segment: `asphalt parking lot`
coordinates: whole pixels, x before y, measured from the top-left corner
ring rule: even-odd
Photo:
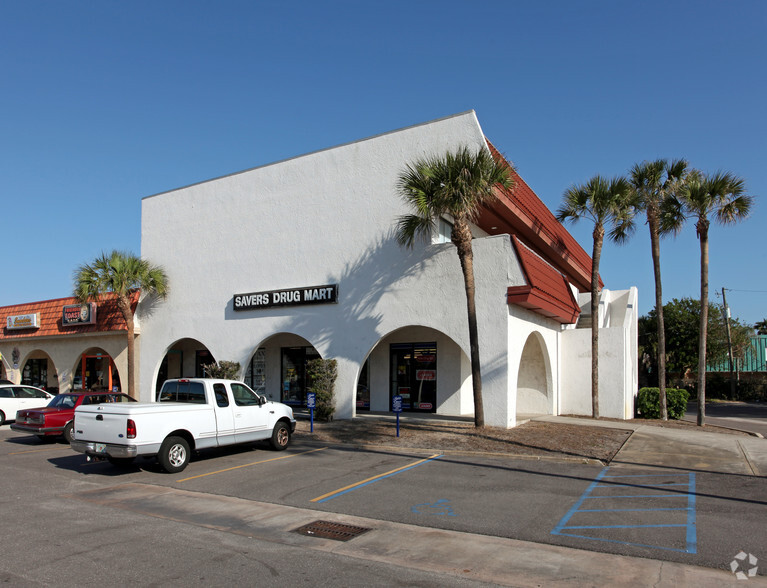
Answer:
[[[54,511],[56,502],[79,503],[81,509],[114,508],[120,503],[101,504],[95,496],[132,484],[176,490],[188,501],[195,496],[215,496],[305,509],[316,512],[318,518],[327,513],[571,547],[585,550],[677,562],[726,570],[740,551],[767,559],[767,541],[763,530],[767,515],[767,478],[688,470],[600,465],[476,455],[447,455],[415,451],[361,450],[302,442],[295,443],[285,452],[271,452],[264,443],[198,453],[185,471],[173,475],[162,473],[156,462],[139,460],[134,467],[118,469],[105,462],[89,463],[62,443],[40,443],[36,438],[11,432],[6,425],[0,429],[0,484],[7,503],[39,495]],[[233,522],[215,521],[215,512],[179,515],[174,522],[209,528],[225,528]],[[167,511],[137,501],[118,507],[138,516],[164,520]]]

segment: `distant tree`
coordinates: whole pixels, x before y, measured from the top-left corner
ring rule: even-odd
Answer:
[[[767,318],[766,318],[761,321],[757,322],[753,327],[757,332],[758,335],[767,335]]]
[[[111,292],[117,296],[117,305],[126,323],[127,329],[128,393],[132,398],[137,398],[135,387],[135,363],[134,318],[131,306],[131,295],[138,290],[145,294],[166,297],[168,290],[168,281],[165,272],[161,267],[152,265],[147,261],[129,253],[114,251],[110,254],[102,254],[91,264],[85,264],[78,267],[74,276],[74,294],[82,303],[91,300],[98,301],[102,295]]]
[[[583,218],[589,219],[595,225],[592,232],[593,244],[591,282],[591,354],[592,414],[593,418],[599,418],[598,377],[598,338],[599,320],[598,313],[599,291],[599,268],[602,248],[607,226],[610,226],[609,239],[617,243],[623,242],[634,228],[633,217],[635,210],[635,201],[629,184],[625,178],[619,177],[608,180],[597,175],[592,178],[585,184],[572,186],[565,191],[562,202],[556,214],[558,220],[562,222],[569,221],[575,222]]]
[[[684,220],[690,218],[696,220],[696,231],[700,246],[700,265],[701,269],[700,288],[701,313],[700,320],[698,376],[698,412],[697,425],[702,426],[705,422],[705,404],[706,342],[708,318],[708,293],[709,235],[710,217],[722,225],[732,224],[747,218],[754,198],[745,194],[745,184],[744,180],[730,173],[721,172],[711,175],[706,175],[696,170],[689,173],[683,189],[677,197],[669,198],[666,202],[663,224],[670,230],[679,230]]]
[[[495,189],[509,189],[514,185],[511,176],[512,168],[503,160],[496,160],[487,148],[475,152],[465,147],[454,153],[419,160],[407,166],[400,176],[397,184],[399,193],[415,212],[400,217],[397,222],[397,239],[400,245],[411,247],[418,236],[430,237],[437,221],[444,215],[449,215],[453,223],[450,239],[456,248],[463,274],[467,305],[470,351],[475,419],[475,427],[484,427],[484,417],[478,331],[475,301],[475,284],[473,266],[472,236],[470,223],[476,219],[484,205],[495,200]]]
[[[637,199],[639,208],[645,211],[649,230],[655,283],[655,307],[657,311],[657,346],[654,351],[656,358],[659,393],[660,415],[662,420],[668,420],[666,392],[666,350],[664,328],[662,289],[660,257],[660,210],[664,199],[678,189],[687,172],[687,162],[683,160],[672,160],[660,159],[635,165],[630,170],[628,179]]]

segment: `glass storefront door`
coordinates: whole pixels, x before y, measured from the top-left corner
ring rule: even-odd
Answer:
[[[321,358],[313,347],[289,347],[282,349],[281,373],[282,377],[282,402],[292,406],[305,406],[306,400],[306,393],[311,385],[306,375],[306,363],[311,360]]]
[[[436,343],[404,343],[404,344],[390,344],[390,408],[392,396],[398,395],[402,397],[402,405],[403,411],[425,412],[436,412],[437,368],[437,352]]]

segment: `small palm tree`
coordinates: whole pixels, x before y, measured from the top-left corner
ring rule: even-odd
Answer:
[[[513,185],[510,165],[504,160],[496,160],[486,148],[475,152],[465,146],[454,153],[449,152],[440,157],[425,158],[406,166],[398,181],[398,192],[416,212],[399,217],[397,227],[397,238],[400,245],[412,247],[416,236],[431,236],[438,219],[448,214],[452,219],[451,241],[456,247],[462,270],[466,292],[475,418],[475,427],[484,427],[484,418],[477,321],[475,303],[475,286],[473,268],[472,236],[469,223],[475,220],[481,211],[482,207],[495,199],[494,191],[499,188],[510,189]]]
[[[606,231],[605,224],[610,226],[609,239],[617,243],[623,243],[634,228],[633,218],[636,202],[629,184],[625,178],[619,177],[609,180],[597,175],[590,179],[586,184],[573,186],[566,190],[563,196],[564,200],[556,214],[558,221],[563,222],[570,220],[574,222],[586,217],[594,223],[591,283],[591,307],[592,401],[592,418],[599,418],[598,377],[598,339],[599,267],[603,243]]]
[[[126,323],[127,328],[128,394],[137,399],[135,388],[134,318],[131,306],[131,295],[138,290],[144,293],[165,298],[168,291],[167,277],[163,269],[129,253],[114,251],[110,255],[103,254],[94,260],[93,264],[85,264],[78,267],[74,276],[74,295],[81,301],[98,300],[101,295],[110,292],[116,294],[118,307]]]
[[[696,232],[699,240],[701,256],[700,300],[701,305],[699,343],[698,374],[698,406],[697,425],[702,426],[705,421],[706,350],[708,317],[708,281],[709,247],[708,235],[711,215],[719,223],[723,225],[731,224],[747,218],[754,198],[745,194],[745,181],[731,173],[719,172],[708,176],[696,170],[689,173],[679,197],[668,198],[664,205],[661,224],[668,230],[680,230],[685,219],[691,218],[696,220]]]
[[[638,206],[645,210],[650,233],[651,249],[655,282],[655,305],[657,316],[657,357],[660,411],[662,420],[668,420],[666,389],[666,375],[665,338],[660,259],[660,210],[664,199],[679,189],[686,174],[688,163],[684,160],[674,160],[670,162],[664,159],[659,159],[654,161],[634,165],[629,172],[629,182],[638,202]]]
[[[763,319],[755,324],[753,327],[757,332],[758,335],[767,335],[767,319]]]

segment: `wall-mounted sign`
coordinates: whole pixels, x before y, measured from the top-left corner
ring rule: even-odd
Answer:
[[[436,380],[436,370],[416,370],[416,381],[431,381]]]
[[[89,303],[63,306],[62,317],[62,326],[66,327],[83,325],[96,324],[96,315],[97,305],[93,302]]]
[[[7,330],[33,329],[40,328],[41,324],[40,313],[33,313],[31,314],[8,316],[7,319]]]
[[[239,311],[284,306],[337,303],[338,299],[338,284],[269,291],[241,294],[235,294],[233,298],[233,309]]]

